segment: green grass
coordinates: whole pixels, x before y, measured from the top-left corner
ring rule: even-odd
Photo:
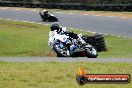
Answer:
[[[48,42],[48,34],[50,30],[49,26],[41,25],[30,23],[16,22],[12,21],[0,20],[0,56],[49,56],[55,56],[54,52],[52,51],[48,45],[47,40]],[[115,37],[109,36],[105,36],[106,43],[108,50],[107,52],[103,52],[99,53],[99,57],[102,58],[117,58],[115,57],[122,58],[132,58],[132,39],[128,39]],[[86,34],[90,34],[87,32],[82,32],[81,30],[81,33]],[[74,32],[79,33],[80,33],[80,31],[74,30]]]
[[[47,50],[48,52],[49,48],[47,44],[48,38],[49,27],[47,26],[38,25],[34,24],[23,23],[19,22],[14,22],[10,21],[0,20],[0,56],[38,56],[44,54]]]
[[[88,74],[111,74],[109,73],[118,74],[128,74],[132,75],[132,64],[130,63],[95,63],[75,62],[77,63],[72,62],[68,63],[69,62],[43,62],[39,63],[35,62],[31,63],[7,62],[0,62],[0,88],[78,88],[82,87],[83,88],[131,88],[132,84],[102,84],[88,84],[83,86],[79,86],[76,82],[75,77],[79,67],[81,63],[82,65],[83,66]],[[55,56],[54,54],[48,46],[47,44],[48,38],[49,26],[28,23],[16,22],[12,21],[0,20],[0,56]],[[105,36],[106,42],[108,49],[108,51],[99,53],[99,57],[116,58],[114,57],[127,58],[132,58],[132,41],[131,39],[127,39],[109,36]],[[81,33],[88,34],[90,33],[83,32]],[[80,31],[76,31],[74,32],[80,33]]]
[[[79,86],[76,82],[75,78],[78,71],[78,67],[82,64],[82,67],[85,67],[87,73],[90,74],[127,74],[131,74],[132,76],[132,69],[131,71],[132,65],[132,64],[128,63],[82,63],[84,62],[75,63],[61,62],[63,63],[57,62],[53,62],[29,63],[10,62],[0,62],[0,88],[81,88],[79,87],[84,88],[131,88],[132,86],[131,82],[130,84],[87,84],[83,86]]]
[[[132,39],[128,39],[115,37],[109,36],[105,36],[106,42],[106,43],[108,50],[107,52],[101,52],[99,57],[100,57],[109,58],[107,57],[114,58],[118,57],[121,58],[132,58]]]

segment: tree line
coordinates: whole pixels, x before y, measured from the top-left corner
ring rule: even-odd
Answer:
[[[90,4],[123,4],[132,3],[132,0],[0,0],[2,2],[20,2],[33,3],[40,3],[38,4],[45,3],[77,3]]]

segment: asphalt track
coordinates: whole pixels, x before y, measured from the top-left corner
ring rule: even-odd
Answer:
[[[111,17],[96,16],[88,15],[85,16],[85,15],[60,13],[55,13],[55,14],[59,19],[60,24],[63,26],[70,27],[78,29],[82,29],[87,31],[91,31],[101,33],[114,35],[132,38],[132,19],[126,19]],[[103,59],[99,58],[59,58],[41,57],[0,57],[0,61],[4,61],[21,62],[42,62],[49,61],[66,62],[132,62],[132,59],[128,59],[124,58],[120,59],[112,58]],[[18,10],[3,9],[5,10],[0,9],[0,18],[10,19],[14,20],[27,21],[40,23],[47,24],[47,22],[42,22],[41,18],[40,17],[37,12],[37,11]],[[48,24],[50,24],[49,22]]]
[[[95,32],[100,33],[113,35],[125,37],[132,38],[132,19],[128,18],[125,19],[117,17],[110,17],[102,16],[88,15],[74,14],[60,13],[56,13],[55,11],[55,14],[58,18],[59,19],[59,23],[63,26],[64,26],[77,29],[81,29],[87,31]],[[37,12],[37,11],[18,10],[4,9],[5,10],[1,9],[0,10],[0,18],[10,19],[23,21],[27,21],[41,23],[46,24],[48,24],[46,23],[51,24],[47,22],[42,22],[42,21],[38,13]]]
[[[132,63],[132,59],[128,58],[130,59],[124,58],[119,58],[121,59],[117,58],[105,58],[107,59],[103,58],[104,59],[100,58],[62,58],[48,57],[0,57],[0,61],[4,61],[17,62],[51,62],[51,61],[55,62],[53,61],[58,62],[121,62],[126,63],[124,62],[128,63]]]

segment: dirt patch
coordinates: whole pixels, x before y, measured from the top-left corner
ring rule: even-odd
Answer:
[[[29,25],[16,24],[14,24],[16,28],[37,28],[35,29],[39,28],[37,26]]]
[[[105,16],[110,16],[119,17],[123,17],[132,18],[132,13],[119,12],[85,12],[88,14],[98,15]]]
[[[52,50],[48,50],[50,51],[46,51],[41,54],[41,56],[50,57],[56,57],[56,53]]]
[[[38,52],[34,51],[30,51],[27,53],[31,56],[35,56],[46,57],[56,57],[56,53],[52,50],[50,50],[48,51]]]

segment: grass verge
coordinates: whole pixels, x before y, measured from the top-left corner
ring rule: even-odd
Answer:
[[[48,39],[48,34],[50,30],[49,26],[41,25],[30,23],[16,22],[12,21],[0,20],[0,56],[49,56],[47,57],[55,56],[54,52],[51,50],[47,43]],[[99,53],[99,57],[102,58],[132,58],[132,39],[128,39],[115,37],[111,36],[105,36],[106,43],[108,50],[107,52],[103,52]],[[80,33],[86,34],[90,34],[90,33],[74,30],[74,32],[78,33],[82,32]]]
[[[71,63],[61,62],[63,63],[57,62],[52,62],[34,63],[27,63],[9,62],[0,62],[0,88],[79,88],[81,87],[77,84],[75,78],[76,74],[78,70],[79,65],[82,64],[83,68],[84,66],[88,74],[127,74],[131,74],[132,76],[132,69],[131,71],[132,65],[132,64],[128,63],[81,63],[83,62],[75,63]],[[131,88],[132,86],[131,82],[130,84],[87,84],[83,86],[81,86],[83,88]]]

